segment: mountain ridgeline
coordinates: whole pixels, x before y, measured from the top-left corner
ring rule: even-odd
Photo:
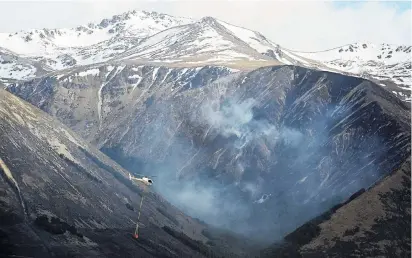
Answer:
[[[249,72],[238,72],[222,67],[178,68],[129,65],[107,66],[103,65],[44,77],[10,85],[7,90],[39,107],[70,127],[80,135],[102,150],[125,168],[135,173],[157,175],[154,188],[170,202],[189,214],[215,226],[222,227],[263,240],[278,240],[307,221],[343,201],[362,188],[368,188],[401,164],[410,154],[410,109],[408,105],[380,86],[368,80],[329,72],[316,71],[296,66],[281,66],[260,68]]]
[[[7,85],[16,81],[28,80],[48,74],[69,69],[105,63],[139,64],[180,67],[193,67],[211,65],[220,65],[245,71],[249,71],[263,66],[284,65],[297,65],[313,69],[329,71],[370,79],[391,91],[404,101],[411,102],[411,46],[399,45],[392,45],[384,43],[358,42],[323,51],[305,52],[287,49],[287,46],[280,46],[258,32],[234,25],[212,17],[204,17],[198,20],[172,16],[154,12],[130,11],[119,15],[71,28],[49,29],[36,29],[11,33],[0,33],[0,82]]]

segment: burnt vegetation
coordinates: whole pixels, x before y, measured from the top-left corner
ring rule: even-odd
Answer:
[[[69,163],[68,164],[76,169],[89,179],[94,182],[99,183],[100,183],[101,185],[102,181],[90,173],[80,165],[74,162],[68,158],[63,154],[60,153],[59,156],[67,162],[65,163]]]
[[[156,210],[161,214],[164,216],[174,224],[174,225],[179,226],[179,222],[170,214],[165,210],[162,208],[157,207]]]
[[[34,224],[40,228],[52,234],[63,234],[66,232],[68,232],[72,234],[81,238],[83,237],[83,235],[79,233],[75,227],[63,221],[56,217],[49,217],[45,215],[41,215],[34,220]]]

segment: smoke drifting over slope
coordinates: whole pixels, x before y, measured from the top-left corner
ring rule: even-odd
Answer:
[[[348,142],[350,133],[333,133],[345,117],[353,111],[340,106],[330,107],[326,111],[315,116],[309,124],[297,127],[287,126],[288,122],[287,115],[276,123],[263,115],[259,115],[264,109],[260,103],[252,97],[241,98],[237,93],[225,96],[206,98],[197,110],[190,111],[191,115],[190,126],[185,125],[184,117],[173,117],[173,104],[164,103],[155,107],[157,118],[149,123],[141,137],[154,140],[147,143],[150,150],[159,148],[153,145],[171,146],[163,150],[166,154],[162,164],[146,169],[146,173],[156,173],[158,177],[154,187],[170,201],[191,215],[213,225],[233,230],[240,233],[248,234],[262,230],[262,239],[268,236],[280,237],[363,187],[367,187],[378,179],[384,171],[379,169],[374,162],[385,151],[378,136],[363,136],[349,147]],[[177,127],[181,127],[176,135],[169,133]]]
[[[173,134],[175,129],[184,127],[182,118],[173,116],[173,103],[162,103],[152,106],[157,116],[147,124],[140,136],[145,148],[143,156],[150,156],[150,151],[159,150],[163,152],[164,160],[145,162],[144,168],[135,171],[143,174],[156,175],[154,187],[158,191],[170,201],[191,215],[213,225],[226,228],[245,233],[251,229],[245,224],[252,214],[255,205],[264,193],[262,191],[266,183],[263,177],[250,175],[250,161],[242,159],[242,155],[248,152],[251,147],[264,143],[268,151],[276,147],[279,142],[291,148],[296,148],[303,138],[303,134],[295,129],[275,125],[263,118],[257,120],[253,110],[258,102],[252,98],[242,99],[236,95],[225,98],[221,104],[219,99],[214,98],[206,99],[197,110],[192,111],[197,114],[189,119],[192,126],[206,128],[199,133],[199,138],[187,136],[181,133]],[[229,163],[228,156],[235,162],[233,171],[223,171],[219,164]],[[208,142],[208,137],[219,138],[216,142],[222,145],[216,152]],[[196,165],[201,159],[211,164],[209,169]],[[216,159],[210,159],[211,151],[217,153]],[[244,174],[247,169],[248,176]]]
[[[41,93],[42,99],[31,99],[32,103],[46,109],[79,132],[84,133],[106,153],[132,172],[149,175],[158,175],[154,180],[154,187],[171,202],[190,214],[212,224],[257,237],[269,239],[280,237],[364,187],[368,187],[397,166],[410,154],[410,111],[407,105],[383,88],[363,79],[326,72],[315,71],[293,66],[278,66],[258,69],[251,72],[228,75],[220,69],[209,67],[195,80],[183,79],[179,76],[170,78],[166,74],[180,74],[184,69],[145,67],[143,83],[135,90],[121,78],[130,76],[125,68],[122,76],[113,78],[103,93],[102,110],[107,110],[100,130],[95,133],[87,128],[88,118],[93,119],[97,105],[91,101],[87,116],[80,116],[85,110],[78,108],[76,114],[72,112],[90,93],[90,88],[54,80],[51,86],[48,78],[38,82],[38,89],[49,89]],[[33,87],[24,86],[12,88],[15,94],[28,98],[33,95]],[[77,97],[73,98],[66,93],[68,88]]]
[[[252,98],[242,100],[237,97],[232,97],[226,100],[220,105],[217,103],[207,103],[202,106],[203,116],[210,128],[226,138],[230,138],[232,136],[237,136],[233,146],[235,149],[242,149],[254,141],[264,140],[270,143],[270,147],[273,147],[276,142],[280,140],[286,141],[290,144],[295,146],[301,141],[303,136],[299,131],[287,128],[278,128],[265,119],[256,119],[254,116],[253,109],[257,104],[256,100]]]

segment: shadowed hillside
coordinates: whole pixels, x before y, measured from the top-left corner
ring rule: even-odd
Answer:
[[[234,239],[239,239],[239,245],[226,245],[223,249],[221,243],[209,239],[201,233],[210,227],[187,216],[167,202],[155,192],[149,191],[144,201],[141,219],[140,239],[136,240],[132,238],[139,205],[143,189],[128,180],[126,171],[106,156],[85,142],[70,130],[45,113],[4,90],[0,90],[0,257],[7,257],[199,257],[236,257],[243,256],[250,251],[243,240],[233,235]]]
[[[401,165],[401,166],[380,182],[367,191],[360,191],[346,202],[336,206],[327,212],[303,225],[285,237],[283,242],[276,244],[262,252],[262,257],[410,257],[411,253],[411,168],[410,158]]]

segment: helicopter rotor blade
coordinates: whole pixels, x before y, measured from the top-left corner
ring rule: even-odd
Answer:
[[[135,173],[131,175],[134,176],[149,177],[154,178],[158,176],[156,175],[148,175],[138,174]]]
[[[134,173],[131,175],[136,176],[141,176],[142,177],[146,175]]]

